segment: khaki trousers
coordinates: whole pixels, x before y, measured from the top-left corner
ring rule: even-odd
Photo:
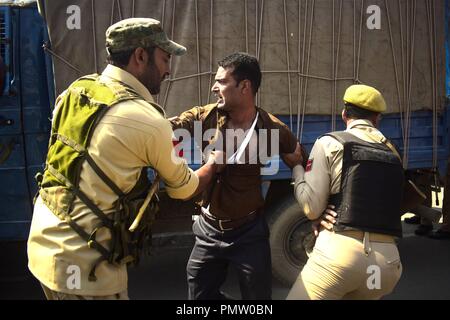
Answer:
[[[41,283],[43,290],[47,300],[129,300],[128,293],[127,289],[121,292],[113,295],[103,296],[87,296],[70,294],[54,291],[48,288]]]
[[[398,250],[391,236],[374,235],[371,241],[369,233],[359,232],[360,237],[354,236],[355,232],[349,232],[350,236],[332,231],[322,230],[319,235],[312,253],[307,263],[301,272],[288,295],[287,300],[332,299],[379,299],[383,296],[392,292],[401,277],[402,267]],[[387,238],[388,242],[378,242],[385,241],[383,237]]]

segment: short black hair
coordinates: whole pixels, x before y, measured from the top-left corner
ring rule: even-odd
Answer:
[[[232,76],[238,84],[243,80],[248,80],[252,83],[252,88],[254,95],[258,92],[261,82],[262,75],[259,64],[257,58],[246,53],[236,52],[224,58],[217,64],[224,69],[229,68],[233,68]]]
[[[379,113],[367,110],[354,105],[350,103],[345,103],[345,110],[347,118],[356,119],[365,119],[367,120],[372,118],[378,116]]]
[[[114,53],[108,53],[107,58],[107,63],[115,66],[121,68],[123,68],[127,66],[129,62],[131,56],[137,48],[133,49]],[[153,47],[144,48],[147,52],[148,53],[150,58],[150,62],[153,63],[154,61],[154,52],[156,48],[156,46],[151,46]]]

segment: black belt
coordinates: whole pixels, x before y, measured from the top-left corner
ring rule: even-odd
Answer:
[[[232,219],[220,219],[210,215],[205,214],[201,209],[201,214],[206,221],[214,227],[222,231],[230,231],[235,229],[239,227],[256,219],[259,214],[262,211],[258,209],[251,213],[241,218],[230,220]]]

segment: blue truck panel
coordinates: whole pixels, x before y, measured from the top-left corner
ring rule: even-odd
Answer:
[[[36,5],[25,7],[0,7],[0,11],[7,26],[2,37],[7,40],[2,55],[8,70],[7,83],[4,93],[0,98],[0,119],[10,121],[8,125],[0,125],[0,150],[9,154],[0,165],[0,239],[13,240],[22,240],[27,238],[32,214],[32,199],[37,189],[34,176],[38,170],[42,170],[49,138],[51,106],[54,102],[53,91],[53,79],[48,79],[47,75],[51,74],[50,61],[45,55],[42,46],[43,42],[48,40],[47,32],[43,21],[37,10]]]
[[[26,153],[27,173],[28,182],[31,196],[36,193],[37,189],[34,177],[37,172],[41,171],[45,158],[51,124],[50,120],[51,114],[51,107],[55,99],[50,92],[48,84],[53,82],[47,78],[49,64],[42,49],[42,44],[49,38],[46,38],[47,32],[41,16],[35,10],[30,8],[29,10],[20,10],[20,24],[19,28],[22,30],[34,30],[34,35],[22,38],[20,44],[20,58],[21,92],[22,116],[24,141]],[[39,79],[38,83],[35,79]]]
[[[446,86],[447,104],[450,98],[450,48],[450,0],[446,0],[446,24],[445,28],[446,38]]]
[[[6,39],[6,35],[11,34],[11,15],[9,7],[0,8],[0,33],[2,37]],[[5,42],[0,42],[0,53],[2,57],[5,64],[10,66],[11,62],[10,46]],[[9,88],[9,84],[11,79],[11,73],[6,73],[4,81],[5,85],[4,84],[3,92],[8,92]]]

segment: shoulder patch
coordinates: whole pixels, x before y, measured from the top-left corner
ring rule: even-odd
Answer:
[[[305,170],[305,172],[308,172],[312,170],[313,163],[313,159],[308,159]]]

